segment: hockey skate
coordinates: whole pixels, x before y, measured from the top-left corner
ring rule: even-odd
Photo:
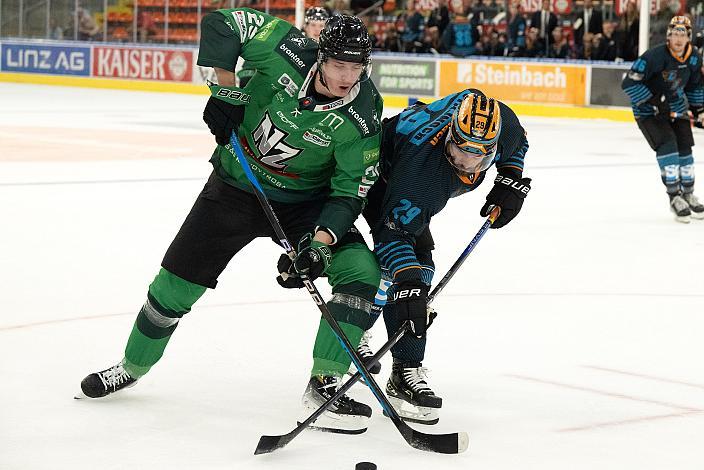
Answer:
[[[671,210],[675,215],[675,220],[682,223],[690,223],[690,218],[691,214],[690,207],[686,200],[679,194],[670,194],[670,206]]]
[[[392,373],[387,383],[386,390],[387,396],[397,412],[406,421],[429,425],[436,424],[439,420],[438,410],[442,407],[442,398],[435,395],[426,382],[427,372],[418,362],[412,363],[407,362],[393,364]]]
[[[74,397],[77,399],[90,398],[101,398],[112,394],[133,386],[137,383],[137,379],[132,377],[124,368],[122,361],[120,363],[100,372],[90,374],[81,381],[81,393]]]
[[[692,218],[697,219],[704,219],[704,206],[692,192],[683,193],[682,197],[688,205]]]
[[[381,370],[381,366],[378,362],[373,366],[369,366],[371,360],[374,354],[369,345],[369,341],[373,335],[367,331],[365,331],[360,341],[359,347],[357,349],[358,354],[367,367],[371,374],[378,374]],[[348,372],[349,375],[353,375],[357,372],[357,368],[352,363]],[[362,382],[364,381],[362,378]]]
[[[335,402],[319,417],[309,427],[321,431],[348,434],[359,434],[366,431],[372,412],[371,408],[365,404],[356,401],[344,394]],[[340,385],[340,378],[329,376],[313,376],[310,380],[302,398],[303,409],[306,415],[300,420],[299,424],[328,400],[336,392]]]

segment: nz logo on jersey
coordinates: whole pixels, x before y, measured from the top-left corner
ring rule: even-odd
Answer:
[[[292,147],[286,144],[285,140],[290,134],[274,126],[267,110],[252,135],[260,155],[259,160],[266,166],[279,171],[285,170],[287,166],[285,162],[299,155],[303,149]]]

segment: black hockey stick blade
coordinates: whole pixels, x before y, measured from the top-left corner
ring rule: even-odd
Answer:
[[[255,455],[270,453],[284,447],[313,422],[333,403],[343,394],[356,382],[361,378],[361,374],[357,372],[324,404],[304,421],[300,423],[288,434],[275,436],[261,436],[258,444],[255,450]],[[374,355],[371,363],[367,365],[375,364],[395,345],[409,328],[410,323],[407,320],[397,331]]]
[[[427,434],[416,430],[407,425],[405,422],[401,421],[399,428],[404,439],[414,448],[425,451],[447,454],[456,454],[461,453],[467,450],[469,445],[469,438],[466,432],[442,434]],[[271,436],[265,435],[261,436],[259,442],[255,451],[255,455],[270,453],[286,446],[298,433],[294,430],[285,435]]]
[[[401,426],[397,425],[404,438],[412,447],[420,450],[446,454],[456,454],[461,453],[467,450],[469,445],[469,438],[466,432],[442,434],[429,434],[423,433],[412,428],[403,421]]]
[[[257,455],[273,452],[285,446],[298,434],[295,430],[283,435],[272,436],[266,435],[262,435],[255,450],[254,454]]]

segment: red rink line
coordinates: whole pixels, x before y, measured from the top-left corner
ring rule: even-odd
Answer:
[[[37,326],[41,326],[87,320],[101,319],[106,318],[130,315],[136,316],[139,310],[135,308],[135,311],[129,312],[118,313],[76,317],[36,322],[16,325],[0,326],[0,332],[29,328]],[[223,304],[205,305],[198,306],[198,309],[227,307],[252,305],[271,304],[283,304],[309,302],[307,299],[298,299],[296,300],[280,300],[239,302]]]
[[[704,410],[693,410],[679,413],[675,413],[643,417],[609,422],[597,423],[576,427],[558,429],[557,432],[571,432],[589,430],[600,428],[618,426],[665,419],[686,417],[690,415],[699,414],[704,412]]]
[[[670,379],[654,376],[632,372],[596,366],[584,365],[582,367],[596,370],[635,377],[667,383],[682,385],[696,388],[704,390],[704,385],[693,383]]]
[[[670,403],[617,393],[600,390],[587,387],[573,385],[557,382],[545,380],[537,378],[510,374],[506,374],[506,376],[522,380],[551,385],[558,387],[587,392],[609,397],[629,400],[643,403],[647,403],[679,410],[690,413],[695,412],[702,412],[703,410],[697,408]]]

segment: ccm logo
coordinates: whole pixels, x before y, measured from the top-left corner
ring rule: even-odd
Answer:
[[[421,289],[412,289],[408,290],[409,289],[398,292],[394,296],[394,300],[396,300],[404,298],[408,298],[421,295]]]
[[[503,184],[523,193],[527,195],[530,189],[530,187],[523,184],[518,181],[516,181],[511,178],[500,175],[497,175],[496,180],[495,178],[495,183]]]

